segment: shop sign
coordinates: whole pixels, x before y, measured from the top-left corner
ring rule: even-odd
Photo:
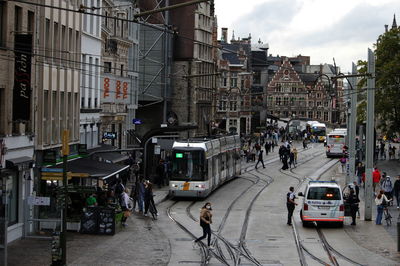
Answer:
[[[130,84],[131,82],[129,78],[119,76],[111,74],[104,74],[102,77],[102,98],[101,98],[103,102],[120,102],[129,103],[129,96]]]
[[[14,80],[13,99],[13,120],[15,121],[19,120],[26,121],[30,121],[31,109],[31,67],[32,45],[32,34],[15,34],[14,54],[15,54]]]
[[[28,199],[28,205],[33,206],[50,206],[50,197],[43,197],[33,196],[29,196]]]

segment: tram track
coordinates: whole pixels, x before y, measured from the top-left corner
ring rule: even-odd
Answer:
[[[298,251],[299,259],[301,265],[307,266],[308,264],[306,259],[304,255],[304,251],[312,259],[322,265],[326,265],[339,266],[339,258],[348,262],[354,265],[363,266],[363,265],[349,258],[343,254],[332,247],[329,243],[322,231],[314,221],[314,226],[316,230],[319,239],[318,240],[328,257],[330,262],[326,262],[326,261],[313,254],[310,250],[305,247],[298,231],[294,222],[293,223],[293,234],[295,239],[296,247]],[[297,180],[298,184],[295,190],[297,192],[306,179],[298,177],[291,169],[291,173],[296,175],[292,175],[288,174],[281,171],[282,173]],[[334,164],[319,174],[319,175],[315,180],[319,180],[321,176],[331,169],[335,164]],[[335,159],[331,159],[330,162]],[[306,161],[313,160],[311,159]]]
[[[258,197],[274,180],[274,178],[254,168],[254,165],[249,165],[240,169],[257,180],[253,180],[247,176],[242,178],[254,183],[243,191],[232,201],[225,214],[219,226],[217,231],[212,232],[215,237],[213,244],[216,250],[209,250],[203,243],[199,243],[201,250],[201,265],[207,265],[209,262],[212,256],[225,265],[232,265],[231,262],[235,265],[240,265],[243,258],[244,259],[256,265],[262,265],[251,253],[246,246],[245,239],[247,232],[249,219],[252,207]],[[253,188],[261,182],[265,182],[265,184],[252,199],[250,204],[247,208],[245,218],[240,235],[238,246],[234,245],[222,236],[222,230],[231,211],[236,202],[252,188]],[[173,216],[171,212],[172,208],[179,202],[175,201],[172,205],[167,208],[167,213],[168,217],[184,231],[194,239],[197,237],[186,227]],[[196,202],[194,201],[186,207],[187,216],[194,221],[197,221],[195,217],[191,214],[190,210]],[[259,176],[253,173],[253,171],[256,171],[262,175],[269,178],[269,181],[263,179]],[[226,257],[223,251],[223,247],[219,244],[222,242],[228,252],[229,258]],[[280,161],[274,159],[266,163],[266,165]],[[304,149],[298,152],[301,153],[309,151],[312,149]]]

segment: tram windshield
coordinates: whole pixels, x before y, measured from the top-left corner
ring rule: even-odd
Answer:
[[[172,171],[172,175],[171,180],[184,181],[201,181],[205,180],[206,172],[205,158],[205,154],[203,150],[178,150],[173,151]]]

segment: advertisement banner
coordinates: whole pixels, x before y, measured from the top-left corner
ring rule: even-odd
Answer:
[[[111,74],[103,74],[101,83],[102,87],[101,96],[102,94],[101,100],[102,102],[129,103],[130,96],[131,90],[130,92],[131,83],[129,78],[118,76]]]
[[[32,34],[15,34],[15,43],[14,47],[15,51],[15,68],[14,79],[13,102],[13,121],[29,121],[31,112],[31,68],[32,46]]]

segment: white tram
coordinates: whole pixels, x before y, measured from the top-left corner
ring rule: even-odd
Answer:
[[[172,156],[172,172],[169,185],[170,187],[170,195],[178,197],[206,197],[214,190],[225,182],[241,174],[241,167],[240,148],[241,146],[239,134],[233,136],[228,136],[215,139],[189,140],[175,141],[173,145]]]

